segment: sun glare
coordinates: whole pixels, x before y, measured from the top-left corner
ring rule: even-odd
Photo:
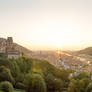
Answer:
[[[61,49],[62,45],[60,44],[56,44],[56,47],[59,49]]]

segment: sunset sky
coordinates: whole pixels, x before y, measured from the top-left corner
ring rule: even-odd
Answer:
[[[14,37],[14,41],[30,49],[35,50],[51,50],[56,49],[59,47],[61,47],[63,49],[75,50],[84,48],[88,46],[92,46],[92,0],[0,0],[0,37],[8,38],[7,37],[7,36],[11,36]]]

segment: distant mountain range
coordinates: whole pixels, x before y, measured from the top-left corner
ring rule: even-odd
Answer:
[[[82,50],[76,52],[77,54],[81,54],[92,55],[92,47],[87,47],[89,48],[86,48]]]

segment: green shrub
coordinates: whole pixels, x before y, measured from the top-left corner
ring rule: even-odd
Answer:
[[[92,90],[92,82],[90,83],[89,84],[87,88],[86,87],[86,92],[91,92]]]
[[[11,74],[10,69],[9,69],[4,66],[0,66],[0,81],[9,81],[13,83],[14,85],[14,79]]]
[[[55,77],[51,74],[48,74],[48,76],[46,78],[47,90],[50,92],[58,92],[56,91],[61,92],[62,92],[62,89],[64,85],[64,82],[60,79]]]
[[[86,78],[80,80],[79,79],[76,79],[76,80],[74,79],[71,80],[71,82],[69,83],[68,92],[90,92],[90,90],[92,90],[92,83],[91,84],[89,84],[90,83],[90,79]],[[85,91],[86,89],[87,88],[87,91]],[[88,84],[89,84],[89,85]],[[88,87],[87,87],[88,86]]]
[[[27,92],[46,92],[46,85],[44,81],[44,80],[40,74],[33,74],[29,76],[28,81],[26,78],[27,84]]]
[[[25,58],[26,57],[22,57],[20,58],[16,61],[18,66],[19,66],[20,72],[24,74],[29,72],[30,71],[32,67],[32,63],[31,59]]]
[[[88,73],[84,72],[81,72],[76,76],[73,78],[78,79],[80,80],[84,78],[89,78],[89,77]]]
[[[23,83],[22,82],[24,81],[25,77],[26,76],[22,73],[21,73],[16,77],[15,81],[16,79],[16,83],[19,82]]]
[[[5,92],[13,92],[13,87],[11,83],[7,81],[3,82],[1,82],[0,85],[0,89]]]
[[[16,78],[20,73],[19,65],[17,64],[16,59],[11,59],[7,62],[9,62],[7,67],[11,70],[11,73],[14,78]]]

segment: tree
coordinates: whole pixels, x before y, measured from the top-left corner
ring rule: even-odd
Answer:
[[[83,92],[82,89],[82,85],[80,84],[80,80],[76,79],[78,80],[72,79],[70,83],[69,82],[68,92]]]
[[[80,79],[80,80],[84,78],[89,78],[89,76],[86,72],[82,72],[78,74],[75,78],[76,79]]]
[[[26,80],[27,90],[27,92],[46,92],[46,85],[44,80],[40,74],[31,74],[33,75],[28,75],[26,78],[28,77],[28,80]]]
[[[80,80],[78,79],[72,79],[70,83],[69,82],[68,92],[85,92],[85,91],[87,87],[90,82],[90,79],[88,78],[84,78]],[[88,91],[87,90],[87,92],[88,92]]]
[[[50,92],[57,92],[55,91],[61,92],[64,85],[63,81],[62,80],[55,77],[51,74],[47,74],[49,75],[45,78],[47,86],[47,90]]]
[[[86,92],[91,92],[92,90],[92,82],[90,82],[86,89]]]
[[[10,69],[9,69],[4,66],[0,66],[0,81],[9,81],[14,84],[14,79],[11,74]]]
[[[5,82],[1,82],[0,85],[0,89],[5,92],[13,92],[13,87],[11,83],[7,81],[3,81]]]

